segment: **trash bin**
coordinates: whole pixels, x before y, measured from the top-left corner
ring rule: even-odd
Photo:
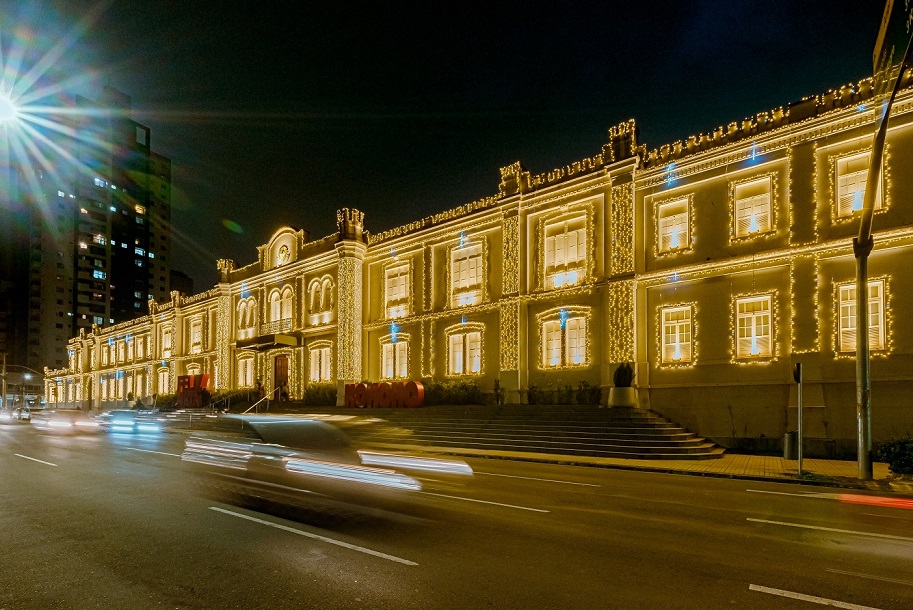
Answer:
[[[784,459],[791,460],[798,460],[798,431],[788,431],[784,437]]]

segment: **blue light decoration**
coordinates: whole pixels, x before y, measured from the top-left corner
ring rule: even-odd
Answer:
[[[466,240],[466,234],[465,230],[460,232],[459,243],[459,247],[462,248],[465,246]]]
[[[566,309],[562,308],[559,312],[560,328],[565,331],[567,320],[569,315]]]
[[[167,368],[167,362],[164,360],[162,360],[161,363],[161,367],[166,368]]]
[[[857,112],[859,112],[861,113],[866,111],[867,109],[867,104],[863,103],[864,104],[860,104],[857,108]]]
[[[114,345],[114,339],[113,337],[109,337],[108,340],[108,346],[110,347]]]
[[[396,247],[391,247],[390,252],[391,257],[395,260],[396,258],[397,260],[397,254],[395,248]]]
[[[669,280],[672,283],[678,282],[679,278],[677,271],[675,272],[673,272],[673,273]]]
[[[461,319],[461,323],[464,324],[466,324],[467,320],[467,318],[464,314]]]
[[[750,156],[751,161],[754,162],[759,153],[758,152],[758,147],[756,142],[752,142],[752,146]]]
[[[675,176],[673,173],[676,167],[676,163],[670,163],[666,169],[667,174],[666,183],[668,185],[672,185],[675,181]]]
[[[122,379],[124,376],[124,371],[118,370],[116,374],[116,378],[118,379]]]
[[[250,295],[250,289],[247,283],[242,281],[241,286],[241,298],[244,299],[248,298]]]
[[[125,338],[125,341],[128,343],[132,341],[132,334],[130,334],[128,333]]]
[[[398,340],[397,334],[400,328],[395,322],[391,322],[390,328],[391,336],[391,342],[395,344]]]

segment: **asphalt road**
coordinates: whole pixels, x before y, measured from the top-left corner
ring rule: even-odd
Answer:
[[[440,495],[425,495],[429,508],[416,514],[320,525],[212,500],[201,494],[179,459],[185,438],[183,434],[54,436],[20,425],[0,427],[0,609],[105,608],[282,608],[364,609],[495,608],[811,608],[826,604],[842,608],[913,608],[913,510],[881,505],[877,497],[826,488],[494,460],[467,460],[477,473],[468,486]]]

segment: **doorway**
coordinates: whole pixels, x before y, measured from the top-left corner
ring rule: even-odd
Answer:
[[[274,399],[282,399],[282,395],[288,396],[288,383],[289,379],[288,375],[289,369],[289,365],[288,356],[283,354],[275,357],[274,362],[274,391],[278,390]]]

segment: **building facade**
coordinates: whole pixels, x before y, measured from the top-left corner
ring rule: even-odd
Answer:
[[[34,124],[20,118],[20,125],[4,125],[3,142],[8,145],[4,174],[3,204],[0,208],[0,352],[8,353],[9,363],[34,368],[66,366],[67,340],[82,331],[127,320],[148,312],[149,299],[165,301],[169,296],[171,202],[170,160],[150,150],[150,128],[131,119],[130,97],[107,86],[97,101],[61,94],[53,100],[60,116],[49,116]]]
[[[876,109],[867,79],[651,151],[638,142],[634,120],[609,129],[608,141],[597,154],[544,174],[531,174],[518,162],[503,168],[497,194],[384,232],[368,233],[361,212],[346,208],[337,213],[338,233],[313,242],[304,231],[282,227],[259,250],[256,262],[240,268],[231,260],[219,260],[220,284],[202,294],[149,303],[150,314],[107,328],[83,329],[69,344],[69,366],[46,372],[48,397],[97,408],[125,396],[174,393],[177,374],[210,373],[214,390],[264,386],[269,393],[285,383],[294,399],[311,383],[372,381],[473,379],[487,392],[498,382],[509,404],[522,401],[530,388],[610,386],[614,369],[621,362],[635,362],[639,403],[729,447],[772,449],[795,424],[796,389],[790,370],[799,361],[805,370],[806,433],[812,453],[843,455],[855,451],[855,263],[852,249],[864,188],[878,188],[869,288],[873,391],[873,435],[876,440],[913,432],[913,412],[903,395],[913,376],[913,320],[904,296],[913,294],[913,278],[901,271],[913,252],[913,175],[907,150],[913,148],[913,90],[906,89],[895,104],[881,183],[865,184]]]

